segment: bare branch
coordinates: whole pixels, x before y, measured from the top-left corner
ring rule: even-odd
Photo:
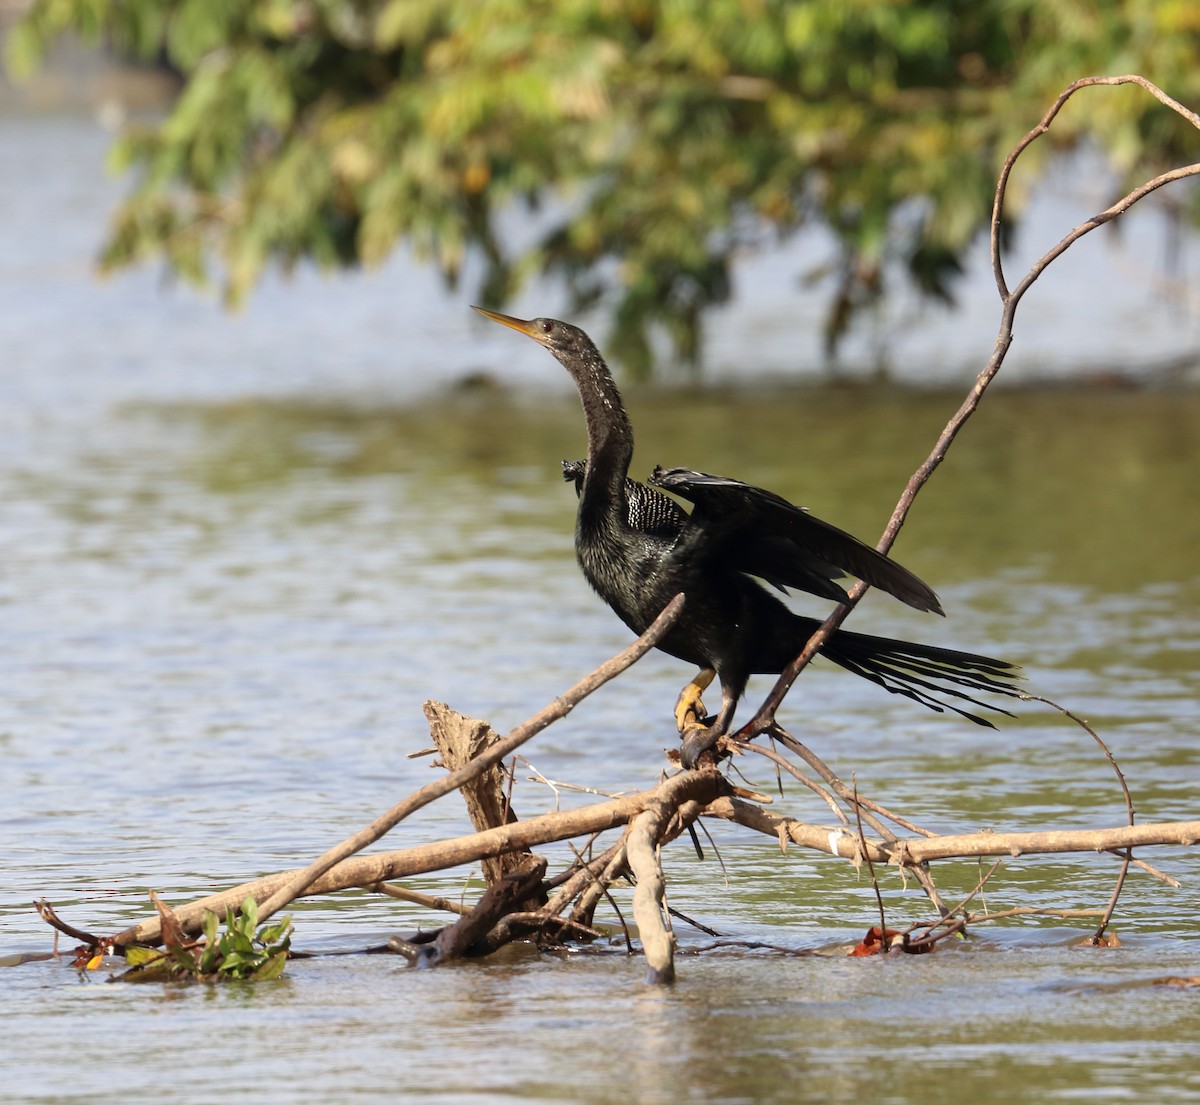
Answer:
[[[890,841],[866,840],[873,862],[912,866],[937,859],[1008,855],[1014,857],[1038,853],[1099,852],[1148,845],[1193,846],[1200,842],[1200,820],[1095,829],[1072,829],[1005,833],[981,832]],[[798,845],[853,860],[861,854],[862,843],[855,834],[840,827],[832,828],[806,824],[734,798],[722,798],[711,804],[705,813],[733,821],[776,839],[782,834]]]
[[[1013,325],[1019,301],[1047,267],[1080,238],[1127,211],[1131,206],[1166,184],[1200,174],[1200,162],[1159,175],[1135,189],[1109,208],[1079,225],[1038,259],[1015,289],[1008,291],[1000,262],[1000,230],[1008,181],[1018,158],[1031,143],[1044,134],[1067,100],[1079,89],[1099,85],[1137,84],[1200,130],[1200,116],[1187,109],[1142,76],[1128,75],[1116,77],[1087,77],[1072,83],[1060,96],[1040,123],[1016,145],[1007,157],[999,177],[990,228],[994,271],[1002,305],[1001,321],[992,355],[958,410],[945,427],[927,458],[911,477],[876,548],[883,553],[891,549],[916,496],[945,457],[956,436],[978,406],[985,391],[1000,370],[1013,339]],[[767,730],[774,721],[775,712],[799,675],[866,592],[868,585],[860,581],[848,592],[847,602],[837,607],[809,639],[799,656],[786,668],[752,719],[738,733],[740,739],[748,739]]]
[[[676,835],[702,812],[702,807],[726,787],[722,775],[710,770],[680,773],[658,789],[661,796],[632,822],[626,841],[626,857],[636,883],[633,899],[633,909],[648,970],[648,982],[669,983],[674,980],[674,956],[675,938],[669,927],[664,904],[665,884],[659,859],[659,847],[671,835]],[[669,823],[677,816],[680,821],[672,828]]]
[[[1022,699],[1042,702],[1051,707],[1072,721],[1089,734],[1099,747],[1113,769],[1123,793],[1129,825],[1134,825],[1135,813],[1131,795],[1124,775],[1113,753],[1092,727],[1070,710],[1043,696],[1023,694]],[[1122,890],[1133,856],[1128,848],[1122,854],[1123,859],[1114,890],[1100,924],[1092,938],[1092,943],[1098,945],[1110,923]]]
[[[678,775],[647,792],[570,811],[551,813],[466,836],[402,850],[344,859],[305,888],[302,896],[326,894],[479,862],[484,858],[623,826],[693,774],[712,776],[710,794],[727,793],[728,785],[717,772]],[[261,901],[297,880],[302,871],[296,870],[267,876],[177,908],[175,914],[187,933],[200,931],[206,909],[222,914],[228,908],[237,909],[248,893]],[[159,918],[151,918],[121,932],[114,940],[119,945],[157,943],[160,933]]]
[[[259,920],[264,920],[304,893],[308,887],[337,864],[377,840],[414,812],[467,783],[503,759],[555,721],[567,715],[579,702],[627,668],[657,644],[678,618],[683,604],[683,595],[677,595],[641,636],[627,648],[580,681],[533,717],[490,746],[464,766],[426,784],[362,830],[328,851],[273,892],[259,907]]]

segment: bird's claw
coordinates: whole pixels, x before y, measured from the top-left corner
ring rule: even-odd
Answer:
[[[681,691],[675,707],[675,717],[677,728],[683,739],[680,752],[680,760],[683,767],[689,771],[696,768],[702,755],[714,747],[721,735],[712,724],[716,719],[707,717],[701,696],[714,679],[716,673],[711,669],[702,669]]]
[[[677,700],[674,713],[678,732],[684,734],[697,727],[703,725],[706,714],[701,696],[715,677],[715,672],[711,669],[702,669],[681,691]]]

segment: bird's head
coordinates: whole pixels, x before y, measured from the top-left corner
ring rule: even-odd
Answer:
[[[543,318],[523,320],[474,305],[473,309],[485,317],[520,332],[546,348],[564,363],[581,358],[598,355],[590,338],[578,327],[555,319]]]

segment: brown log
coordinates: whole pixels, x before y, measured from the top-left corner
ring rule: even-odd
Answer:
[[[865,840],[841,827],[824,827],[803,823],[737,799],[721,798],[710,804],[705,814],[730,820],[776,838],[852,860],[863,859],[864,842],[873,862],[909,866],[935,859],[1093,851],[1099,852],[1147,845],[1171,845],[1192,846],[1200,842],[1200,821],[1153,823],[1098,829],[1074,829],[1004,833],[982,832],[891,841]]]

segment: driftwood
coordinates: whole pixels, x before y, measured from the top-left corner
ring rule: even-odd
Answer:
[[[663,848],[706,818],[723,820],[778,841],[869,866],[873,883],[878,869],[896,869],[916,875],[939,914],[910,942],[911,933],[893,934],[881,916],[876,945],[861,954],[903,944],[908,950],[930,950],[939,938],[984,921],[1028,912],[1065,917],[1102,916],[1092,942],[1101,941],[1131,862],[1168,884],[1179,884],[1132,854],[1133,847],[1200,844],[1200,821],[1136,825],[1124,776],[1102,740],[1069,711],[1048,702],[1089,731],[1111,762],[1124,794],[1128,823],[1118,827],[937,835],[860,793],[775,721],[776,710],[801,671],[866,590],[860,582],[816,633],[737,736],[723,740],[720,756],[753,750],[822,798],[838,822],[831,826],[807,824],[765,807],[771,800],[739,789],[714,767],[677,773],[643,793],[520,820],[511,806],[500,767],[503,760],[654,646],[678,616],[684,598],[678,595],[640,639],[504,737],[438,703],[425,706],[445,772],[303,869],[273,874],[196,901],[168,914],[177,934],[198,934],[208,910],[223,914],[253,895],[263,920],[295,899],[363,887],[458,914],[444,929],[390,944],[416,964],[430,965],[491,952],[521,937],[548,944],[600,938],[592,918],[600,902],[609,901],[625,926],[614,889],[633,882],[633,913],[651,981],[668,983],[674,976],[675,938],[660,858]],[[1086,78],[1071,85],[1006,159],[997,187],[991,226],[992,259],[1003,313],[993,355],[930,454],[910,480],[877,547],[890,549],[919,490],[943,460],[958,431],[975,410],[1010,348],[1016,307],[1043,270],[1076,241],[1166,183],[1200,174],[1200,164],[1185,166],[1148,181],[1065,236],[1010,291],[1000,262],[1000,231],[1008,179],[1021,153],[1046,132],[1069,99],[1083,87],[1136,84],[1200,129],[1200,119],[1140,76]],[[1107,908],[1090,910],[1011,910],[996,914],[971,914],[969,905],[1007,857],[1064,852],[1114,853],[1122,859],[1121,874]],[[420,808],[457,789],[463,794],[476,832],[461,837],[367,856],[358,854]],[[459,906],[391,881],[478,863],[482,864],[488,888],[474,905]],[[929,866],[933,860],[1001,856],[967,896],[949,908],[939,899]],[[160,911],[113,937],[95,937],[60,920],[48,903],[38,903],[41,914],[55,929],[103,950],[161,942],[164,922]],[[576,840],[574,861],[554,875],[532,849],[558,840]],[[597,851],[599,835],[616,828],[622,835]],[[746,743],[763,734],[772,737],[771,747]]]
[[[661,980],[671,977],[673,940],[661,912],[661,871],[655,851],[701,816],[731,821],[779,841],[861,863],[869,857],[876,864],[915,869],[933,860],[985,856],[1013,856],[1070,852],[1102,852],[1151,845],[1192,846],[1200,842],[1200,821],[1016,833],[980,832],[957,835],[932,835],[896,840],[865,838],[843,826],[814,825],[786,817],[728,793],[734,789],[721,774],[710,770],[680,773],[649,791],[569,811],[550,813],[437,843],[343,860],[307,889],[304,896],[316,896],[481,862],[494,856],[523,854],[535,845],[586,836],[628,824],[633,828],[600,873],[574,874],[577,893],[594,882],[614,883],[631,868],[639,880],[633,908],[651,959],[651,976]],[[248,893],[262,901],[299,874],[292,870],[250,882],[176,909],[175,915],[184,933],[199,933],[206,909],[220,913],[238,906]],[[161,938],[161,919],[157,914],[112,938],[115,945],[154,944]],[[551,899],[545,914],[547,920],[561,912],[564,903]],[[521,876],[534,859],[528,856],[516,869]],[[482,912],[490,916],[495,907],[490,899]],[[448,938],[450,947],[460,947],[457,936]]]
[[[441,763],[449,771],[461,770],[501,740],[486,721],[465,717],[441,703],[426,702],[424,710]],[[470,818],[477,831],[517,822],[518,818],[505,794],[504,774],[496,763],[463,784],[460,788]],[[523,877],[533,856],[528,850],[483,858],[481,864],[486,884],[491,889],[516,875]],[[529,904],[531,909],[544,905],[544,894],[538,893],[538,900]]]
[[[336,864],[377,840],[414,812],[469,782],[481,771],[499,762],[555,721],[567,715],[577,703],[624,670],[653,647],[670,628],[682,608],[683,596],[676,596],[643,635],[629,647],[585,678],[533,717],[500,740],[488,746],[471,762],[424,786],[355,835],[327,852],[274,890],[259,907],[259,916],[263,921],[301,895]]]
[[[670,780],[659,788],[630,797],[615,799],[572,811],[551,813],[461,837],[401,850],[343,860],[327,870],[297,896],[310,897],[478,863],[485,858],[528,849],[541,844],[587,836],[624,825],[655,803],[660,791],[674,780]],[[237,908],[249,893],[259,901],[270,900],[281,888],[293,885],[308,868],[266,876],[181,907],[175,911],[185,933],[200,933],[206,909],[222,915],[227,908]],[[160,933],[159,918],[152,917],[118,934],[114,942],[119,946],[142,943],[157,943]]]

